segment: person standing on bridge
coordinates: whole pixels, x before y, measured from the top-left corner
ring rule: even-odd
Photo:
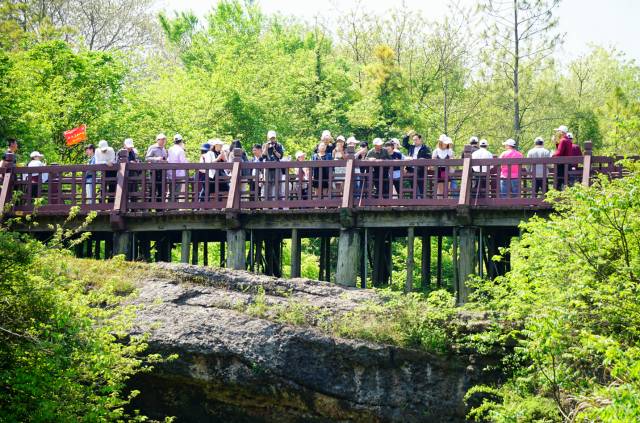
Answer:
[[[400,198],[401,174],[401,166],[396,166],[391,169],[391,179],[395,192],[396,198]],[[392,141],[390,141],[385,144],[385,147],[389,155],[391,160],[403,160],[403,154],[396,150],[396,144]],[[390,192],[388,168],[384,168],[385,177],[383,189],[383,196],[386,198],[394,198],[393,193]]]
[[[35,199],[38,195],[38,191],[39,179],[41,184],[44,185],[48,180],[48,173],[41,173],[39,177],[38,174],[31,175],[31,200]],[[27,165],[27,167],[40,167],[46,165],[43,161],[44,155],[37,151],[33,151],[30,155],[30,161]]]
[[[502,165],[500,175],[500,194],[501,198],[511,197],[512,194],[514,198],[520,191],[520,183],[519,179],[520,173],[520,164],[514,164],[512,165]],[[516,141],[512,139],[508,139],[502,144],[505,146],[506,150],[500,154],[499,158],[513,159],[514,158],[523,158],[523,155],[516,148]]]
[[[18,147],[18,143],[17,139],[13,138],[9,138],[7,142],[7,150],[3,153],[2,158],[2,162],[0,163],[0,167],[4,167],[4,163],[8,154],[14,155],[13,156],[13,163],[16,164],[18,163],[17,157]]]
[[[185,201],[184,195],[186,186],[185,181],[186,171],[183,169],[178,169],[176,170],[169,170],[168,177],[169,175],[169,197],[173,201]],[[167,152],[167,163],[180,164],[188,163],[188,160],[186,156],[183,137],[179,134],[174,134],[174,145],[169,148]]]
[[[85,174],[84,180],[85,188],[85,197],[87,201],[87,204],[93,204],[93,200],[95,191],[95,171],[89,169]],[[95,165],[95,146],[92,144],[90,144],[85,147],[85,154],[88,158],[87,165]]]
[[[440,134],[437,145],[432,154],[432,159],[441,160],[454,159],[454,153],[452,148],[453,142],[446,134]],[[445,179],[448,175],[448,166],[438,166],[437,171],[437,190],[436,195],[441,198],[445,198]]]
[[[123,141],[123,147],[117,154],[118,159],[120,160],[121,154],[126,156],[128,163],[139,163],[138,153],[134,145],[133,139],[128,138]],[[139,170],[129,170],[129,177],[134,177],[129,179],[128,188],[128,192],[131,193],[137,192],[138,181],[136,180],[141,174]]]
[[[571,132],[567,132],[567,137],[572,141],[572,145],[571,156],[578,157],[583,155],[580,147],[577,141]],[[576,163],[571,166],[572,173],[569,177],[569,183],[572,187],[579,176],[575,174],[579,167]]]
[[[472,189],[476,194],[476,198],[480,198],[480,196],[484,196],[486,192],[487,173],[489,169],[489,166],[473,166],[472,169],[474,175]],[[479,160],[484,159],[493,159],[493,154],[488,149],[488,142],[485,138],[479,141],[479,147],[476,151],[472,152],[471,158]]]
[[[569,131],[566,125],[562,125],[555,129],[556,133],[556,137],[558,140],[557,148],[553,156],[556,157],[567,157],[572,156],[573,144],[571,140],[567,135]],[[561,191],[565,184],[565,176],[567,172],[567,164],[558,164],[557,167],[555,188]]]
[[[366,158],[368,160],[389,160],[390,158],[388,151],[383,148],[384,141],[380,138],[375,138],[373,141],[373,148],[367,153]],[[373,170],[372,173],[374,194],[373,192],[374,199],[381,195],[381,185],[382,181],[380,180],[382,176],[380,172],[380,168],[377,166],[372,166]]]
[[[215,190],[211,191],[216,193],[218,201],[220,201],[222,197],[218,193],[225,192],[229,192],[229,187],[228,176],[225,169],[218,169],[215,173],[215,178],[214,189]],[[209,141],[212,147],[213,161],[215,163],[223,163],[227,162],[227,156],[223,148],[224,144],[222,140],[218,139],[214,139]]]
[[[261,191],[262,184],[264,177],[264,171],[261,169],[253,169],[251,172],[251,178],[249,186],[252,198],[256,200],[263,198]],[[252,153],[253,157],[251,158],[250,162],[257,163],[264,161],[262,146],[261,144],[254,144],[252,148]]]
[[[409,157],[408,158],[412,160],[425,159],[430,159],[432,155],[431,149],[423,143],[423,136],[415,131],[411,131],[402,138],[402,145],[407,151]],[[425,181],[425,166],[418,166],[416,180],[416,198],[423,198]],[[413,184],[413,173],[417,170],[412,166],[408,166],[406,170],[411,184]],[[412,146],[409,142],[410,137],[413,142]]]
[[[95,163],[98,165],[106,165],[110,167],[114,167],[116,160],[116,155],[114,149],[108,145],[107,140],[100,140],[98,146],[98,150],[95,154]],[[117,171],[115,170],[107,170],[104,174],[107,190],[106,201],[110,202],[114,201],[112,197],[115,192],[117,183],[116,179],[117,175]]]
[[[312,185],[315,190],[315,196],[318,200],[324,198],[327,194],[326,192],[329,187],[329,181],[328,183],[330,167],[316,167],[313,168],[313,180]],[[312,161],[321,161],[332,160],[332,154],[327,152],[327,145],[322,142],[317,145],[318,152],[312,156]]]
[[[550,158],[551,154],[549,150],[544,147],[544,139],[541,137],[537,137],[534,142],[534,147],[527,152],[527,158],[534,158],[539,159]],[[545,174],[544,169],[547,166],[543,164],[536,164],[534,172],[533,189],[534,195],[537,196],[537,194],[543,190],[543,179],[545,178]]]
[[[282,182],[282,178],[284,174],[284,169],[269,169],[266,174],[265,189],[266,200],[277,201],[284,196],[284,185]],[[278,162],[284,157],[284,149],[282,144],[278,143],[276,131],[270,130],[267,135],[267,142],[263,147],[263,151],[264,161],[271,162]]]
[[[478,146],[479,141],[477,136],[471,136],[469,140],[469,145],[472,153],[478,150],[479,148],[479,144]]]
[[[163,133],[161,133],[156,136],[156,142],[149,147],[145,156],[145,161],[153,163],[164,163],[167,159],[167,151],[165,147],[167,139]],[[164,197],[163,186],[163,182],[165,179],[165,170],[158,169],[150,171],[154,174],[153,191],[154,196],[153,201],[158,202],[162,202]]]

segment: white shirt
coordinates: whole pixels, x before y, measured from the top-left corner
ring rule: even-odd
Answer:
[[[33,159],[28,163],[27,167],[35,167],[46,166],[46,164],[39,160]],[[46,183],[48,180],[48,173],[42,173],[41,175],[41,179],[42,183]]]
[[[551,157],[550,151],[540,145],[529,150],[527,154],[527,158],[546,158]],[[535,166],[535,177],[539,178],[543,177],[544,171],[544,165],[540,164]]]
[[[492,159],[494,155],[485,148],[482,147],[472,153],[471,158],[474,159]],[[486,172],[487,170],[487,166],[482,166],[482,170],[480,166],[473,166],[472,168],[474,172]]]
[[[454,153],[452,149],[443,149],[437,148],[433,151],[432,155],[432,159],[440,159],[453,158]]]
[[[207,153],[201,154],[200,163],[214,163],[215,161],[215,157],[214,152],[210,151],[205,152]],[[209,175],[210,180],[211,179],[215,178],[216,173],[216,169],[209,169],[208,173]]]
[[[95,164],[114,164],[116,161],[116,155],[114,150],[112,147],[108,147],[105,152],[100,149],[96,149],[94,157],[95,157]]]

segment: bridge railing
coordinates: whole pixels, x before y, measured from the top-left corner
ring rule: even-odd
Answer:
[[[228,201],[233,163],[197,163],[181,164],[159,163],[151,165],[147,163],[125,163],[123,171],[126,176],[122,189],[125,201],[123,207],[124,211],[141,211],[179,209],[185,210],[192,209],[220,209],[225,208]]]
[[[460,159],[438,160],[355,160],[349,151],[345,160],[319,161],[204,163],[175,164],[165,163],[120,163],[113,165],[78,165],[0,168],[0,207],[12,203],[12,213],[28,213],[34,210],[38,201],[38,213],[67,214],[72,206],[79,206],[82,212],[94,211],[119,215],[126,213],[171,210],[215,210],[222,211],[268,209],[355,208],[408,206],[443,207],[507,207],[550,206],[544,202],[545,194],[552,188],[559,189],[574,184],[589,184],[601,173],[615,178],[625,176],[625,169],[616,163],[616,158],[592,156],[586,147],[586,155],[575,157],[491,159],[471,159],[469,150]]]

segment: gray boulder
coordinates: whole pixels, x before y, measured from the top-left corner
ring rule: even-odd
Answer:
[[[158,365],[151,373],[136,375],[130,386],[143,392],[131,405],[153,419],[173,414],[181,422],[464,422],[465,411],[463,398],[469,387],[493,377],[482,372],[483,363],[470,355],[454,354],[444,357],[420,351],[356,340],[336,338],[311,325],[302,326],[270,321],[269,310],[273,307],[296,300],[329,316],[339,316],[368,301],[379,301],[374,291],[344,288],[324,282],[301,279],[284,280],[245,272],[164,263],[160,268],[160,275],[140,282],[136,302],[142,305],[133,334],[148,332],[150,351],[166,355],[178,353],[179,359]],[[269,307],[261,318],[246,313],[247,305],[254,303],[258,294]],[[264,293],[258,293],[258,286],[263,286]]]

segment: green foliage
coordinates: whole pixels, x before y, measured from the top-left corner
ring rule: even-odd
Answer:
[[[0,421],[100,421],[145,420],[142,416],[124,414],[124,407],[137,392],[122,395],[126,380],[137,372],[149,369],[151,364],[160,358],[155,355],[143,356],[146,345],[143,337],[130,337],[128,334],[136,308],[126,304],[135,287],[125,278],[133,269],[121,259],[109,261],[88,261],[75,259],[65,250],[48,247],[34,240],[3,228],[0,232],[0,265],[3,275],[0,284],[0,380],[4,388],[0,393]],[[137,268],[139,275],[145,269]]]
[[[640,304],[639,299],[640,277],[640,175],[636,164],[626,163],[634,171],[629,177],[612,181],[602,178],[593,187],[575,187],[567,192],[551,194],[557,209],[550,219],[534,218],[522,225],[523,236],[511,246],[511,272],[503,278],[488,282],[478,282],[475,293],[478,306],[494,309],[505,322],[501,329],[510,328],[510,334],[519,341],[510,360],[511,379],[499,391],[500,399],[484,405],[476,412],[492,421],[535,421],[533,417],[527,420],[522,413],[547,421],[563,420],[580,421],[635,421],[640,413],[640,383],[638,361],[640,342]],[[549,414],[549,402],[554,403],[555,413]]]
[[[458,323],[456,319],[455,298],[449,293],[443,290],[433,292],[427,297],[417,293],[407,294],[386,290],[380,291],[383,298],[383,302],[369,303],[341,317],[334,325],[335,334],[341,336],[422,349],[433,352],[444,353],[450,350],[456,338],[458,327]]]

